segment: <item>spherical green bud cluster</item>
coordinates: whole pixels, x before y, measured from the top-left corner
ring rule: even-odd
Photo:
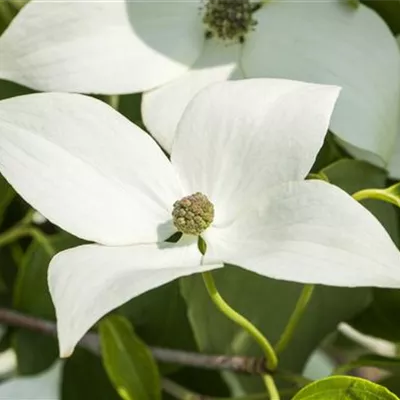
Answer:
[[[253,19],[253,12],[259,8],[259,3],[253,3],[249,0],[208,0],[205,9],[203,21],[208,27],[206,34],[206,37],[216,36],[221,39],[226,40],[234,40],[236,39],[243,43],[245,34],[257,24],[257,21]]]
[[[207,197],[201,193],[197,192],[197,193],[185,197],[174,203],[172,213],[174,226],[181,232],[185,234],[195,235],[199,235],[211,225],[214,217],[214,207]]]

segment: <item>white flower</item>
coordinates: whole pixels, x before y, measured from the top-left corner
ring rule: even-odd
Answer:
[[[77,236],[98,243],[85,245],[59,253],[51,262],[49,273],[50,290],[56,308],[61,355],[68,356],[83,334],[103,315],[135,296],[179,277],[220,267],[225,263],[237,265],[265,276],[285,280],[343,286],[367,286],[400,287],[400,254],[385,230],[371,214],[342,190],[321,181],[303,181],[321,147],[339,90],[335,87],[283,80],[251,79],[217,84],[201,91],[190,104],[178,126],[170,162],[151,137],[107,105],[97,100],[81,95],[51,93],[29,95],[0,101],[0,171],[21,195],[49,220]],[[201,234],[208,246],[204,258],[197,248],[197,236],[185,235],[177,244],[164,241],[177,231],[171,218],[175,202],[198,192],[204,193],[214,206],[213,223]],[[205,218],[209,223],[212,219],[208,213]]]
[[[56,400],[60,399],[62,364],[62,362],[57,362],[43,373],[27,377],[18,377],[5,381],[0,384],[0,400]]]
[[[394,148],[393,152],[389,161],[388,169],[390,177],[400,180],[400,122],[399,124],[397,138]],[[397,40],[399,51],[400,49],[400,35],[398,37],[397,35]],[[399,98],[398,104],[398,108],[400,111],[400,100]],[[400,65],[399,67],[399,74],[400,72]],[[400,50],[399,53],[400,55]]]
[[[225,2],[224,8],[239,4],[231,0],[201,0],[185,1],[153,0],[135,1],[113,0],[107,2],[85,1],[49,2],[34,0],[24,8],[0,39],[0,78],[12,80],[39,90],[90,93],[115,94],[148,91],[143,97],[142,109],[145,125],[163,147],[170,153],[177,123],[190,99],[202,88],[213,82],[229,79],[263,77],[292,79],[316,83],[340,85],[344,89],[333,116],[330,128],[353,154],[382,166],[388,162],[397,133],[398,105],[400,98],[400,58],[393,35],[380,17],[364,5],[354,8],[346,0],[308,1],[268,1],[250,17],[258,24],[249,26],[249,32],[240,32],[231,40],[221,39],[215,31],[212,38],[205,39],[206,33],[212,29],[212,12],[206,25],[203,20],[213,4]],[[240,0],[239,5],[248,4],[248,0]]]

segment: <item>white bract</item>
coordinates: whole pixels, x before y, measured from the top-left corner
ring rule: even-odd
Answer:
[[[98,242],[63,251],[54,257],[49,267],[49,284],[57,315],[61,356],[68,356],[85,332],[103,315],[135,296],[182,276],[222,267],[224,263],[237,265],[265,276],[284,280],[342,286],[400,287],[400,255],[384,228],[369,212],[340,189],[321,181],[303,181],[311,167],[322,144],[339,91],[337,87],[282,80],[250,79],[215,84],[201,91],[188,106],[178,126],[170,161],[150,136],[103,102],[82,95],[53,93],[28,95],[0,101],[0,171],[25,200],[52,222],[86,240]],[[213,222],[201,234],[207,245],[205,257],[199,252],[196,235],[184,235],[178,243],[164,242],[177,231],[172,216],[174,202],[198,192],[204,194],[214,206]]]
[[[56,400],[61,399],[61,386],[62,362],[56,362],[55,364],[43,373],[27,377],[17,377],[5,381],[0,384],[0,400]]]
[[[399,179],[400,181],[400,121],[399,121],[399,125],[396,143],[388,165],[389,176],[395,179]],[[400,53],[400,35],[398,37],[397,35],[397,40],[399,51],[399,55]],[[398,105],[398,109],[400,110],[400,100],[399,98]],[[399,74],[400,72],[400,65],[399,67]],[[400,120],[400,112],[399,113],[399,118]]]
[[[203,0],[85,1],[50,2],[32,0],[20,13],[0,39],[0,78],[9,79],[42,91],[65,91],[87,93],[117,94],[147,91],[143,97],[142,109],[145,125],[166,151],[170,152],[177,124],[188,102],[201,89],[211,83],[227,79],[263,77],[292,79],[316,83],[340,85],[343,90],[329,127],[352,153],[382,166],[388,162],[397,133],[400,92],[400,58],[393,35],[382,19],[375,12],[363,5],[356,8],[345,0],[309,1],[267,1],[249,16],[248,9],[241,11],[243,7],[254,6],[257,2],[246,0]],[[214,24],[218,15],[225,19],[228,28],[223,32]],[[235,31],[237,15],[241,15],[247,29]],[[222,12],[233,8],[231,19]]]

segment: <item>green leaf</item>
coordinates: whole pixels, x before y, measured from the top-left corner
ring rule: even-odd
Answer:
[[[37,241],[33,241],[26,253],[24,261],[20,268],[14,296],[14,307],[19,311],[48,319],[55,319],[54,310],[47,284],[47,271],[51,258]],[[82,240],[63,232],[63,233],[49,237],[49,241],[56,252],[82,244]]]
[[[400,324],[399,320],[400,308],[400,291],[395,289],[383,289],[375,288],[373,291],[373,301],[367,309],[355,316],[349,323],[358,330],[366,334],[382,338],[387,340],[396,342],[400,341]]]
[[[103,361],[105,368],[112,383],[123,400],[157,400],[161,399],[161,391],[160,378],[157,366],[148,348],[136,335],[128,320],[120,316],[113,315],[106,318],[99,323],[99,329]]]
[[[30,89],[12,82],[3,80],[0,79],[0,100],[22,95],[33,93],[34,91]]]
[[[359,378],[344,376],[338,376],[336,377],[330,377],[315,382],[308,385],[295,395],[292,400],[341,400],[345,399],[354,400],[398,400],[398,398],[386,388],[366,380]]]
[[[382,386],[383,386],[387,388],[398,396],[400,396],[400,375],[394,375],[377,382]]]
[[[361,356],[357,359],[339,367],[335,373],[340,375],[345,373],[353,369],[366,366],[370,367],[374,367],[387,370],[393,373],[400,373],[400,358],[388,357],[383,356],[375,354],[366,354]]]
[[[119,396],[112,386],[103,367],[100,357],[96,356],[84,349],[77,348],[71,357],[66,360],[63,372],[63,377],[61,393],[61,400],[119,400]]]
[[[222,377],[219,371],[196,368],[185,367],[180,369],[171,375],[168,375],[168,379],[181,385],[192,392],[197,393],[206,393],[206,399],[212,397],[229,398],[231,394],[229,389],[225,381]],[[163,395],[163,400],[173,400],[174,397],[164,392]],[[206,385],[203,383],[206,382]]]
[[[196,351],[196,346],[193,334],[187,315],[187,310],[185,302],[180,292],[179,282],[177,280],[152,290],[137,297],[128,302],[119,308],[118,312],[127,318],[135,328],[135,331],[148,345]]]
[[[141,98],[142,98],[141,94],[130,94],[128,95],[121,95],[119,104],[118,111],[137,125],[143,127],[143,124],[141,116]]]
[[[17,276],[18,270],[18,266],[13,258],[10,246],[6,247],[0,248],[0,280],[1,284],[0,299],[0,306],[8,308],[12,306],[12,302],[13,290]]]
[[[370,164],[362,161],[346,159],[342,159],[319,171],[327,176],[330,182],[341,188],[351,195],[364,189],[375,188],[379,189],[386,187],[387,177],[387,172]],[[397,209],[391,204],[386,203],[379,200],[368,200],[370,199],[361,202],[370,212],[374,214],[386,229],[396,244],[400,243],[399,234],[399,222],[397,216]],[[391,194],[395,194],[395,189],[393,189]]]
[[[15,192],[2,175],[0,175],[0,225],[2,224],[3,220],[4,214],[8,206],[11,202],[15,196]]]
[[[229,266],[213,272],[217,287],[222,295],[233,308],[253,322],[266,336],[272,343],[276,343],[285,326],[301,292],[302,285],[265,278],[237,267]],[[280,358],[280,367],[295,372],[301,371],[308,357],[326,335],[334,330],[339,322],[348,319],[367,306],[370,300],[370,290],[364,288],[352,289],[317,286],[307,310],[299,325],[294,338]],[[202,351],[219,354],[262,355],[260,349],[251,337],[218,311],[210,300],[200,276],[191,276],[181,279],[182,292],[188,304],[189,315],[198,344]],[[263,390],[260,379],[255,378],[240,377],[243,386],[251,393]]]
[[[361,0],[364,4],[376,11],[385,21],[389,26],[394,34],[400,34],[400,0],[382,0],[378,1],[374,0]]]
[[[51,258],[48,254],[38,242],[33,241],[27,250],[23,261],[19,268],[17,280],[14,292],[14,308],[24,313],[46,319],[55,320],[55,315],[53,306],[49,292],[47,282],[47,270]],[[16,352],[18,364],[18,369],[20,374],[35,374],[41,372],[49,367],[55,361],[58,356],[58,348],[56,339],[44,336],[38,333],[17,329],[13,338],[13,345]],[[82,241],[66,233],[62,233],[49,238],[50,242],[57,252],[80,244]]]
[[[336,143],[334,135],[331,133],[329,131],[324,140],[324,143],[317,156],[314,164],[311,171],[315,173],[319,171],[323,168],[345,157],[345,154],[341,147]]]

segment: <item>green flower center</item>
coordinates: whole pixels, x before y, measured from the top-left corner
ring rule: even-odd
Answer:
[[[209,227],[213,221],[214,217],[214,207],[207,197],[201,193],[197,192],[197,193],[185,197],[174,203],[172,213],[174,226],[181,232],[185,234],[195,235],[199,235]]]
[[[243,43],[246,33],[253,29],[257,22],[253,17],[253,13],[260,8],[260,3],[255,3],[250,0],[208,0],[205,6],[205,13],[202,21],[207,25],[206,36],[207,38],[215,36],[224,40],[237,40]]]

